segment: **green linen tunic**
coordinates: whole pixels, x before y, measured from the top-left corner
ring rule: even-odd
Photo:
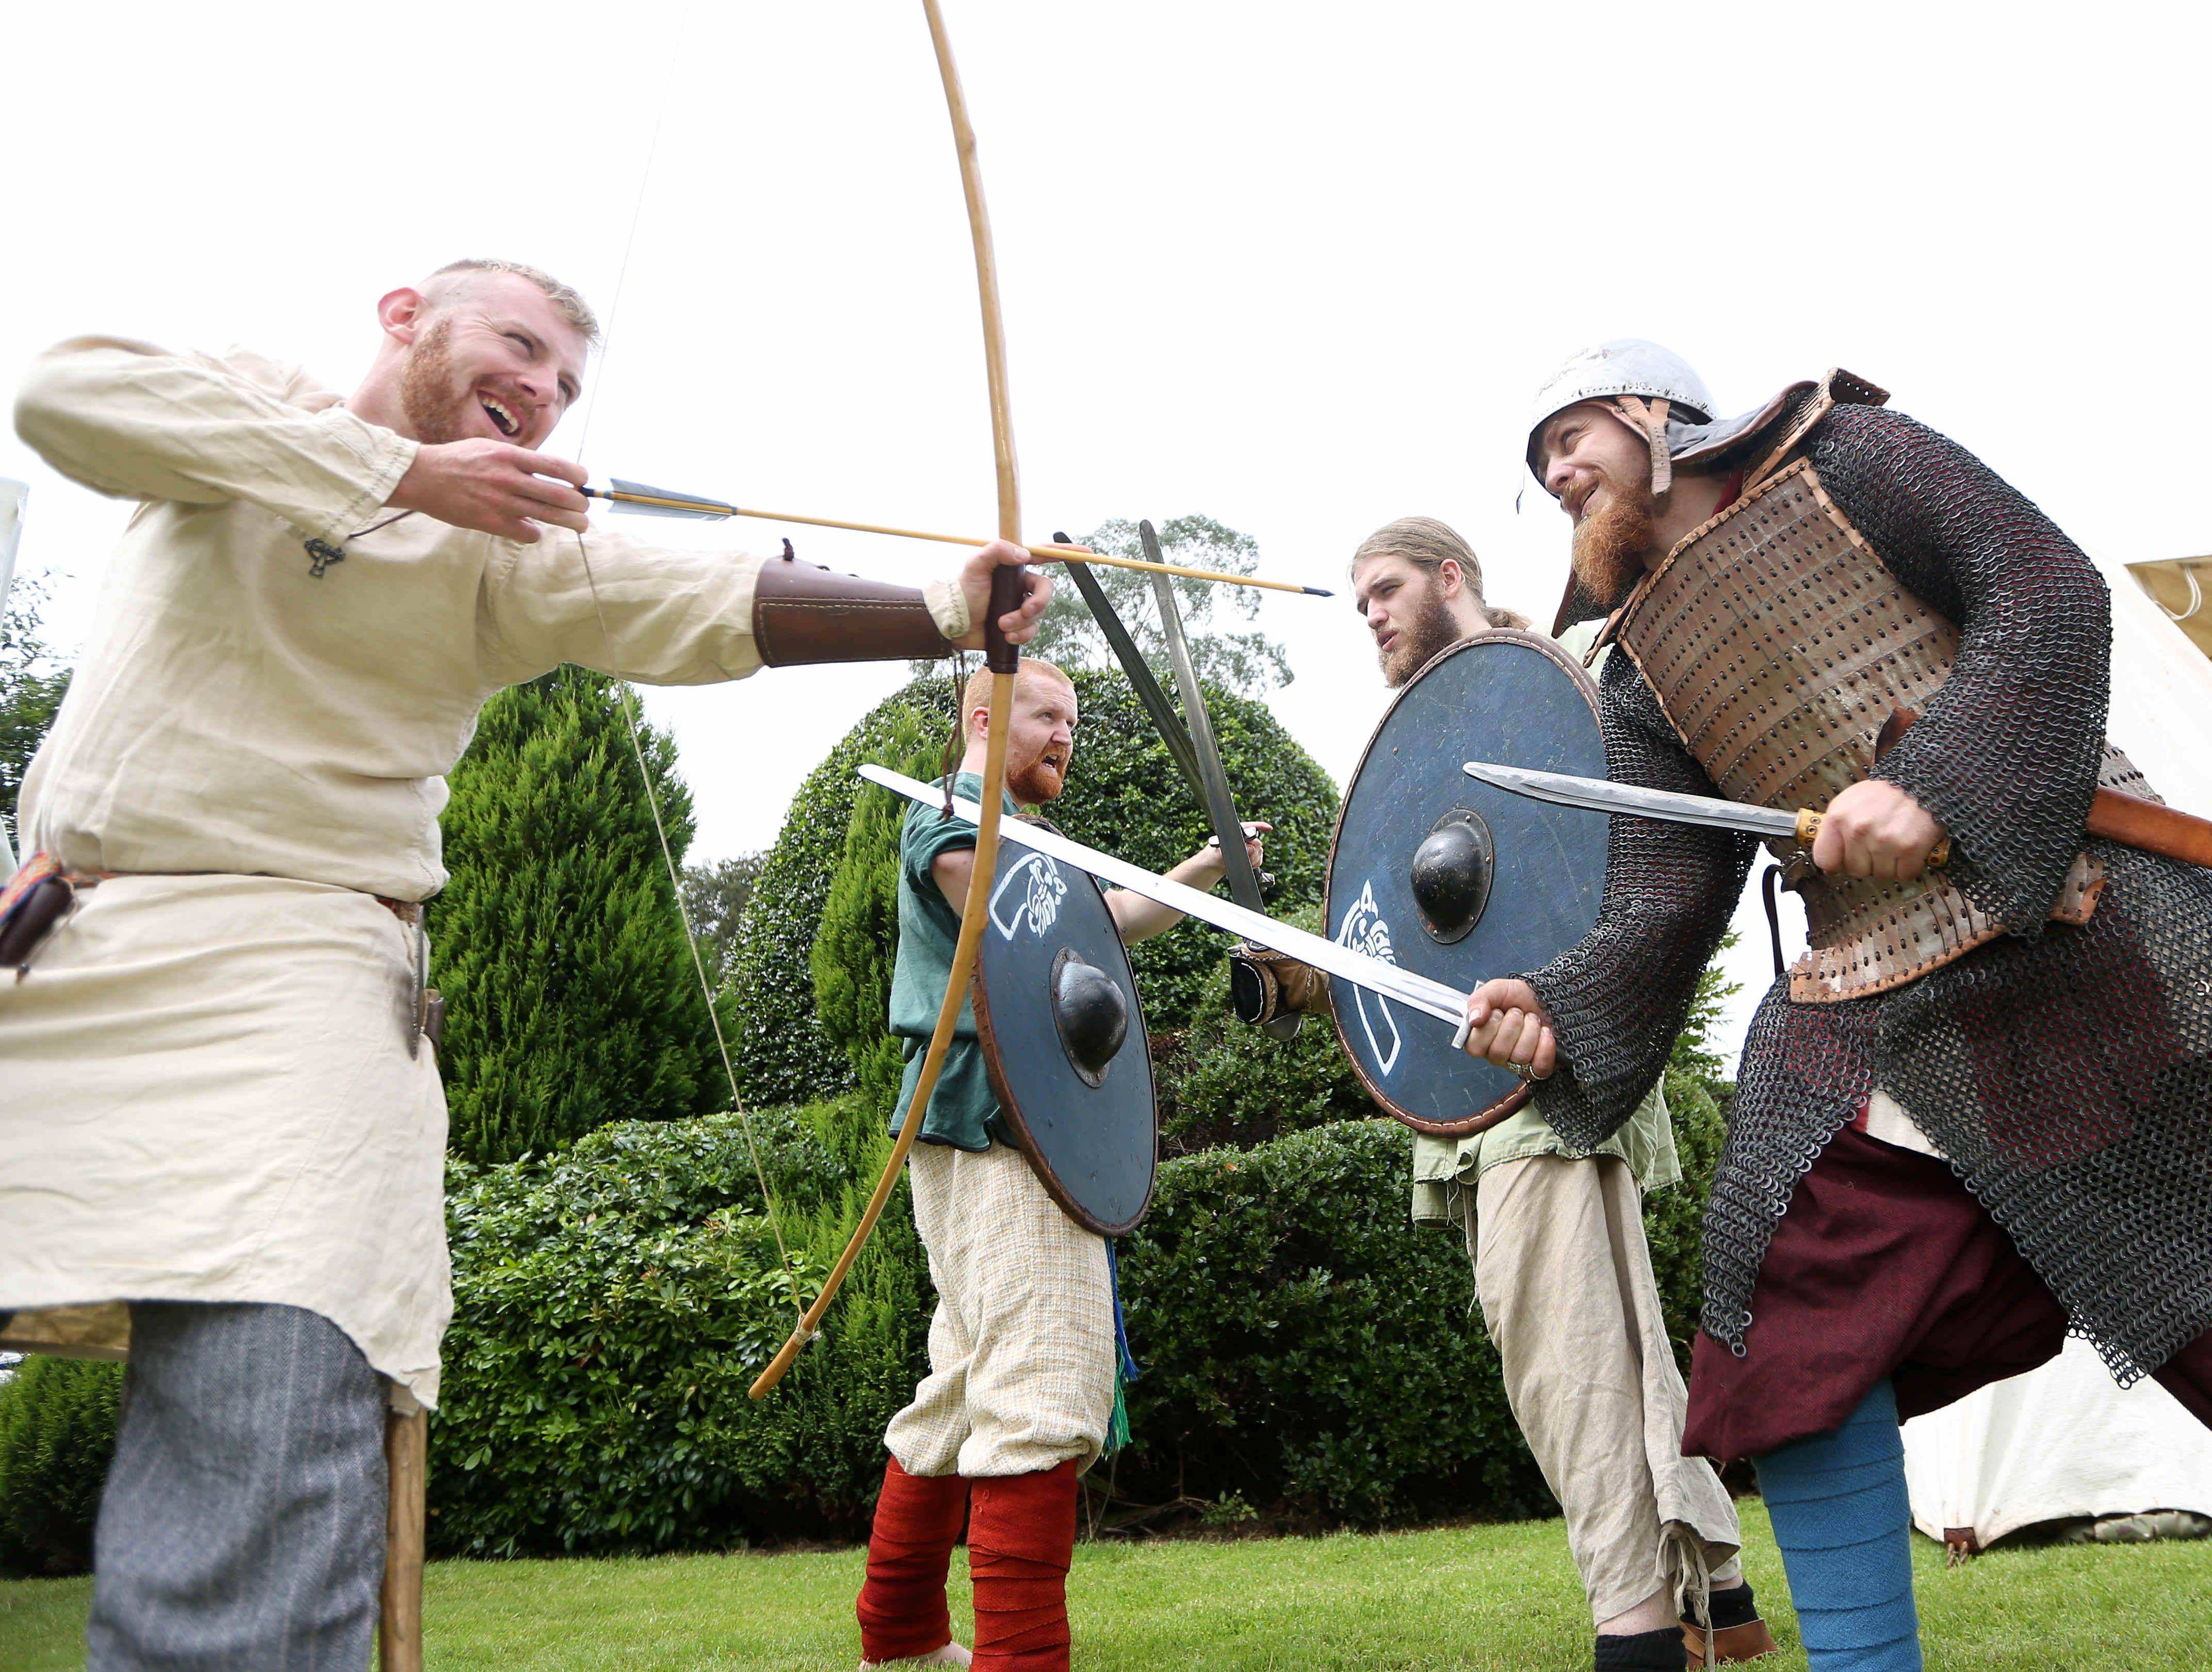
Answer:
[[[976,828],[933,807],[913,803],[908,809],[901,831],[897,906],[899,936],[888,1010],[890,1033],[902,1039],[906,1067],[890,1128],[896,1135],[911,1103],[949,980],[961,918],[935,882],[932,866],[939,855],[976,846]],[[994,1140],[1010,1144],[988,1079],[971,997],[965,1002],[917,1139],[975,1153],[988,1149]],[[981,775],[964,772],[955,778],[954,794],[972,800],[981,792]],[[1004,797],[1001,808],[1009,815],[1016,810],[1012,797]]]

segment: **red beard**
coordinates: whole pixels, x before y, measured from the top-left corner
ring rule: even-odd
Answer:
[[[1608,476],[1604,478],[1608,500],[1604,509],[1582,521],[1573,531],[1572,570],[1582,590],[1609,610],[1617,606],[1640,578],[1656,536],[1656,500],[1647,482],[1625,485]]]
[[[1437,578],[1431,575],[1418,612],[1401,631],[1389,650],[1377,656],[1388,688],[1400,688],[1432,658],[1465,635],[1443,600]]]
[[[401,406],[418,442],[435,445],[460,439],[469,433],[466,414],[471,395],[467,390],[455,390],[449,343],[451,320],[435,318],[411,345],[402,373]]]
[[[1018,764],[1010,761],[1006,769],[1006,785],[1018,804],[1024,806],[1041,806],[1060,797],[1065,785],[1064,768],[1046,763],[1041,755]]]

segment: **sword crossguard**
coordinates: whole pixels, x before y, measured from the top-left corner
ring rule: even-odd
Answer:
[[[1802,809],[1797,811],[1795,839],[1799,846],[1809,851],[1816,840],[1823,823],[1823,815],[1808,809]],[[1931,870],[1942,869],[1950,857],[1950,840],[1946,835],[1929,851],[1924,860],[1925,868]]]

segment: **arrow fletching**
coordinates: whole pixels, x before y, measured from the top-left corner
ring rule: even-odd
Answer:
[[[611,489],[582,488],[586,497],[609,500],[617,511],[633,514],[677,518],[697,520],[722,520],[738,514],[738,507],[726,502],[615,478]]]

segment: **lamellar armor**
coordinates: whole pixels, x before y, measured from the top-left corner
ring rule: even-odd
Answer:
[[[1623,416],[1680,470],[1741,475],[1746,488],[1624,600],[1571,592],[1562,619],[1610,615],[1601,641],[1620,645],[1599,680],[1609,776],[1656,789],[1820,809],[1848,784],[1877,777],[1909,793],[1948,833],[1951,860],[1927,881],[1901,887],[1820,876],[1798,864],[1813,950],[1763,1001],[1748,1032],[1705,1225],[1705,1330],[1735,1353],[1748,1350],[1759,1268],[1798,1180],[1878,1086],[1908,1110],[2124,1382],[2146,1373],[2212,1324],[2212,871],[2084,836],[2095,787],[2148,791],[2103,737],[2109,691],[2110,600],[2094,564],[2025,498],[1955,443],[1884,407],[1883,391],[1838,373],[1792,386],[1750,415],[1705,423],[1649,399]],[[1756,845],[1730,832],[1614,818],[1599,924],[1579,944],[1526,975],[1554,1022],[1563,1066],[1535,1089],[1535,1106],[1571,1144],[1592,1148],[1621,1124],[1665,1063],[1741,894]]]
[[[1906,589],[1827,493],[1809,459],[1790,457],[1796,443],[1839,399],[1879,406],[1887,393],[1842,373],[1801,387],[1771,431],[1740,439],[1766,450],[1759,479],[1687,537],[1637,587],[1601,642],[1615,639],[1643,673],[1672,727],[1724,797],[1784,810],[1823,809],[1838,792],[1870,776],[1878,754],[1947,682],[1960,650],[1957,627]],[[1790,972],[1790,998],[1800,1003],[1829,1003],[1881,993],[1917,978],[2002,932],[2004,926],[1939,870],[1907,881],[1885,881],[1820,872],[1802,849],[1776,843],[1784,886],[1799,894],[1807,912],[1809,948]],[[2105,881],[2102,865],[2085,851],[2076,856],[2049,914],[2054,922],[2087,922]],[[2120,750],[2106,746],[2099,783],[2147,796],[2148,787]]]

